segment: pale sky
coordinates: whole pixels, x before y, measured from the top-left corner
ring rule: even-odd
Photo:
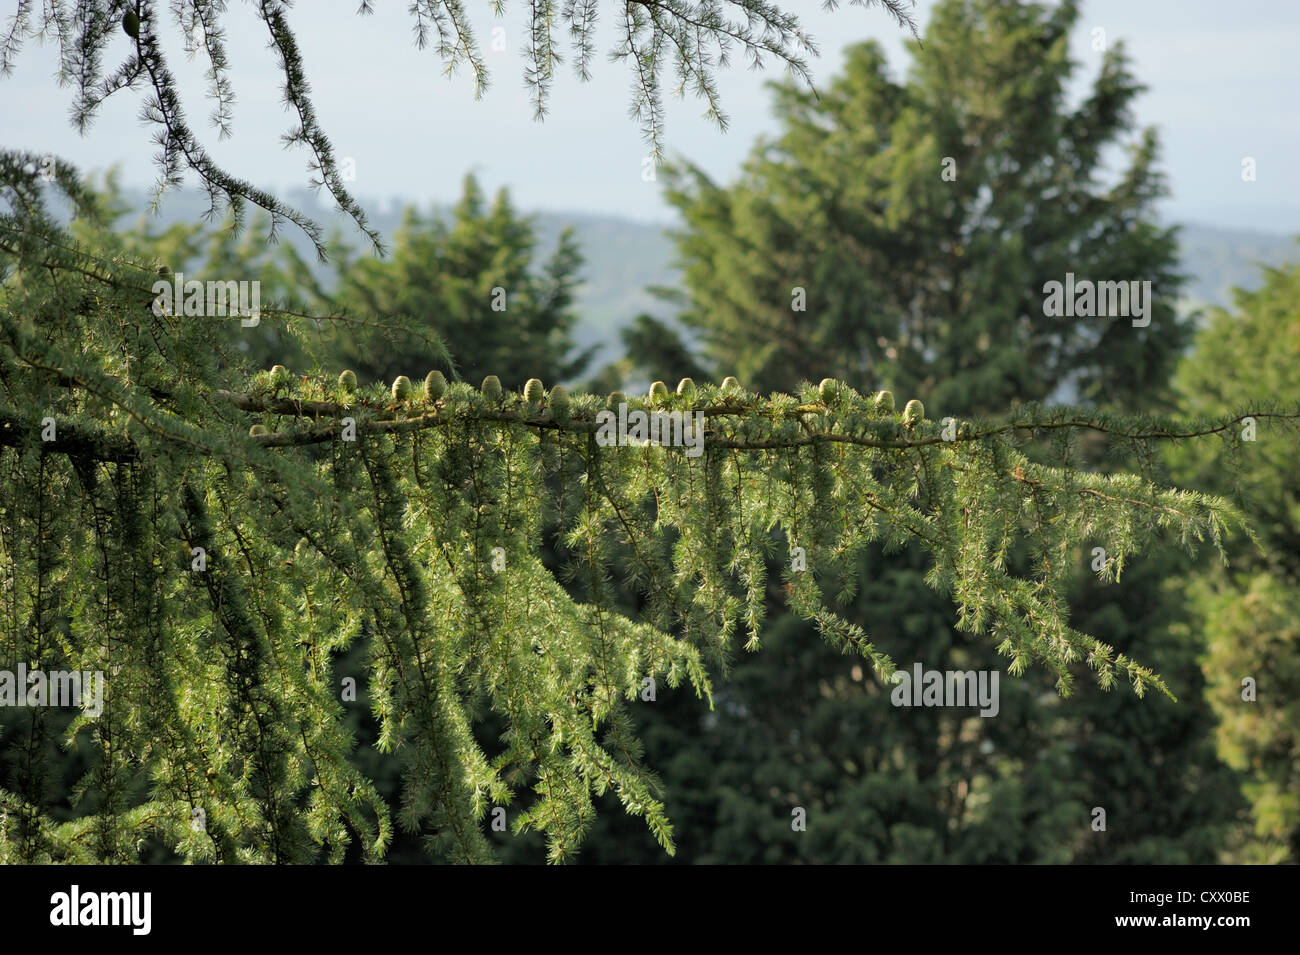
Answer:
[[[506,184],[519,208],[611,214],[660,223],[673,218],[657,184],[641,181],[642,160],[647,151],[636,122],[628,117],[631,77],[627,65],[608,62],[615,6],[605,16],[591,83],[579,83],[567,64],[555,81],[549,117],[536,123],[522,79],[522,3],[508,2],[511,13],[497,22],[482,3],[470,4],[494,85],[476,103],[468,76],[445,79],[434,51],[414,49],[406,3],[377,3],[374,16],[356,17],[357,0],[309,0],[290,11],[314,94],[318,115],[339,156],[356,160],[355,195],[371,203],[396,199],[440,203],[455,200],[464,172],[473,169],[489,190]],[[1158,126],[1173,197],[1165,212],[1172,220],[1300,234],[1300,0],[1257,0],[1242,7],[1215,0],[1086,0],[1072,47],[1086,77],[1098,58],[1089,45],[1095,27],[1126,41],[1137,75],[1150,89],[1138,102],[1137,119]],[[5,146],[55,153],[91,171],[119,163],[125,183],[147,187],[153,180],[151,133],[139,119],[142,92],[115,93],[84,138],[68,124],[70,92],[53,84],[54,48],[29,42],[12,77],[0,80],[0,140]],[[283,150],[278,137],[288,126],[273,55],[248,5],[232,3],[228,19],[236,99],[235,136],[222,143],[207,125],[200,67],[185,62],[178,32],[173,71],[185,81],[189,119],[215,158],[235,173],[277,192],[307,184],[305,152]],[[775,132],[765,80],[779,75],[773,63],[766,74],[749,73],[742,62],[720,78],[723,101],[733,123],[725,135],[703,118],[698,100],[670,104],[667,144],[725,181],[737,169],[757,136]],[[822,49],[812,68],[815,82],[825,83],[840,65],[844,46],[872,37],[884,43],[898,77],[904,71],[903,33],[883,11],[847,6],[827,14],[815,0],[780,0],[780,6],[798,13]],[[491,51],[491,29],[499,24],[506,30],[507,52]],[[1257,182],[1242,182],[1241,162],[1248,155],[1257,161]],[[106,65],[111,71],[126,48],[122,35]],[[919,0],[916,14],[923,25],[934,2]]]

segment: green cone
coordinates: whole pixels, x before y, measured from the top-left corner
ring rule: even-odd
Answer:
[[[446,392],[447,384],[446,379],[442,372],[433,369],[426,376],[423,386],[423,394],[426,401],[433,402],[439,401]]]
[[[570,399],[566,389],[561,385],[556,385],[551,390],[549,397],[549,406],[552,418],[559,423],[566,423],[570,416]]]
[[[921,401],[916,399],[909,400],[904,409],[902,418],[905,426],[912,427],[924,420],[925,414],[924,407]]]

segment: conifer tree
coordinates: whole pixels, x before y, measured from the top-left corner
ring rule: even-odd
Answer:
[[[102,212],[96,223],[79,218],[71,224],[77,238],[106,255],[122,253],[141,261],[158,261],[171,272],[200,281],[226,276],[256,276],[262,295],[283,305],[298,321],[263,321],[242,330],[237,349],[256,368],[280,364],[300,370],[348,366],[364,382],[389,381],[409,367],[439,367],[450,377],[478,381],[493,368],[512,386],[537,373],[552,381],[575,379],[588,366],[593,348],[578,352],[573,342],[575,289],[582,260],[571,230],[565,229],[547,256],[537,248],[533,220],[515,212],[507,190],[499,190],[489,209],[473,176],[466,176],[460,201],[444,215],[424,214],[408,206],[389,255],[380,259],[356,250],[338,233],[330,238],[326,263],[307,263],[290,242],[270,247],[259,240],[266,222],[255,216],[250,231],[237,232],[229,218],[219,223],[180,222],[161,229],[146,215],[133,223],[114,173],[91,196]],[[454,358],[446,343],[455,343]]]
[[[1165,380],[1188,335],[1172,309],[1178,290],[1175,234],[1157,224],[1154,201],[1164,193],[1153,129],[1129,136],[1132,104],[1140,89],[1119,41],[1100,54],[1087,95],[1077,107],[1067,103],[1068,87],[1082,65],[1069,57],[1068,36],[1079,19],[1078,4],[946,0],[936,6],[923,43],[912,43],[906,80],[893,80],[879,44],[868,42],[848,48],[844,68],[818,95],[789,82],[773,86],[780,134],[756,146],[737,181],[720,186],[689,162],[668,169],[669,195],[687,225],[676,235],[690,302],[679,318],[699,335],[714,366],[762,389],[783,389],[827,375],[876,383],[955,414],[990,412],[1017,400],[1049,400],[1058,389],[1081,400],[1126,403],[1147,398],[1145,382]],[[1046,316],[1044,286],[1069,274],[1088,280],[1143,280],[1152,283],[1150,324]],[[1127,165],[1109,186],[1102,169],[1110,147],[1126,147]]]
[[[328,246],[332,287],[311,279],[305,263],[292,261],[288,288],[297,288],[301,310],[311,314],[347,314],[366,317],[366,324],[343,326],[314,349],[349,365],[365,380],[390,380],[413,364],[440,368],[450,377],[476,382],[495,372],[507,387],[520,388],[529,377],[540,374],[553,382],[573,379],[586,369],[595,347],[574,354],[572,334],[576,319],[573,300],[582,259],[571,230],[563,230],[554,249],[544,259],[536,245],[533,221],[517,214],[505,189],[488,204],[472,174],[464,180],[461,197],[449,216],[427,215],[408,207],[389,255],[381,259],[353,250],[340,240]],[[454,354],[446,352],[444,343],[455,343]]]

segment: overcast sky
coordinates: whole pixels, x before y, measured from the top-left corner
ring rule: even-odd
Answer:
[[[627,66],[597,56],[590,84],[575,80],[567,66],[555,83],[549,117],[534,122],[518,53],[524,37],[518,9],[499,22],[485,11],[474,14],[494,86],[476,103],[468,77],[445,79],[433,50],[415,51],[406,3],[379,2],[374,16],[356,17],[357,0],[308,0],[291,11],[321,121],[340,156],[356,160],[355,193],[364,200],[452,201],[465,172],[473,169],[487,188],[507,185],[520,208],[615,214],[646,221],[671,220],[657,184],[641,181],[642,158],[647,154],[636,122],[627,117],[631,79]],[[1126,41],[1137,75],[1150,88],[1137,105],[1138,121],[1158,126],[1173,196],[1165,212],[1173,220],[1300,234],[1300,0],[1255,0],[1240,7],[1218,0],[1085,0],[1072,51],[1086,69],[1096,62],[1089,38],[1097,26]],[[151,135],[138,118],[142,93],[115,93],[85,137],[68,124],[70,92],[53,84],[54,49],[31,42],[20,56],[14,76],[0,80],[0,140],[5,146],[57,153],[89,170],[120,164],[126,184],[146,186],[153,180]],[[274,191],[306,185],[306,154],[282,149],[278,138],[287,126],[275,61],[247,4],[231,4],[229,26],[236,97],[235,137],[222,143],[202,122],[210,107],[201,101],[201,70],[177,55],[174,69],[189,92],[189,118],[226,168]],[[733,123],[725,135],[704,119],[699,100],[674,103],[668,113],[668,145],[724,180],[736,170],[757,135],[774,132],[764,80],[777,74],[752,74],[742,66],[721,77],[723,101]],[[815,82],[826,82],[840,65],[845,45],[874,37],[886,46],[898,76],[904,71],[904,35],[884,12],[847,6],[827,14],[815,0],[781,0],[780,6],[799,13],[822,49],[812,66]],[[507,30],[507,53],[492,52],[489,32],[498,23]],[[1257,182],[1241,182],[1241,161],[1246,155],[1257,159]],[[613,3],[602,24],[602,53],[612,47]],[[934,2],[918,0],[917,17],[924,23]],[[114,45],[115,57],[125,54],[125,36]]]

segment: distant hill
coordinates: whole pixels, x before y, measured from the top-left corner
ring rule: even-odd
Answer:
[[[1265,232],[1224,229],[1193,223],[1182,225],[1180,241],[1182,271],[1189,277],[1185,292],[1186,297],[1197,304],[1227,306],[1231,305],[1231,290],[1235,287],[1253,290],[1261,286],[1261,266],[1276,266],[1300,260],[1300,245],[1296,237]]]
[[[565,226],[572,226],[585,258],[584,281],[576,299],[580,319],[575,334],[578,346],[601,345],[595,367],[619,357],[618,330],[640,312],[649,311],[668,318],[664,305],[645,291],[648,286],[677,284],[677,274],[672,265],[675,249],[662,227],[609,216],[546,211],[533,213],[541,255],[547,255]],[[1225,229],[1191,222],[1181,228],[1182,271],[1189,277],[1181,309],[1230,304],[1232,287],[1257,288],[1260,284],[1260,265],[1275,266],[1300,259],[1300,244],[1292,237],[1268,232]],[[168,194],[157,222],[163,227],[180,220],[199,218],[208,206],[205,197],[195,190]],[[320,206],[314,193],[296,189],[285,200],[315,217],[328,230],[336,225],[355,238],[357,234],[342,217]],[[390,239],[400,222],[402,203],[394,201],[384,203],[362,200],[372,224],[385,237]],[[280,235],[312,261],[307,240],[298,230],[287,226]],[[146,206],[146,193],[126,190],[123,198],[141,208]],[[447,212],[447,206],[433,206],[436,211]]]

